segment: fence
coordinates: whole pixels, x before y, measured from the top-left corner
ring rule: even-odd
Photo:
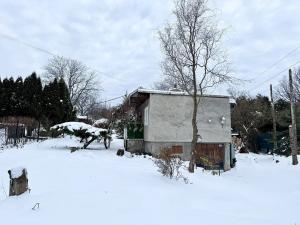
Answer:
[[[17,123],[0,123],[0,145],[15,145],[22,144],[22,145],[30,141],[37,140],[43,140],[46,138],[38,137],[38,135],[34,131],[36,130],[31,127],[26,127],[25,124]]]

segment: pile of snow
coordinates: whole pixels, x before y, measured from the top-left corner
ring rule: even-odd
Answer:
[[[100,136],[102,132],[103,133],[107,133],[109,131],[106,129],[94,127],[88,124],[81,122],[66,122],[64,123],[58,124],[51,127],[50,129],[52,130],[56,130],[60,131],[67,130],[71,132],[77,131],[81,131],[81,130],[94,136]]]
[[[21,177],[23,173],[23,171],[24,169],[26,174],[26,169],[23,167],[17,167],[15,168],[10,169],[11,178],[13,179]]]
[[[193,175],[183,171],[188,178],[190,183],[186,184],[182,181],[171,180],[159,174],[150,157],[137,156],[132,157],[127,153],[122,157],[116,156],[116,150],[123,147],[123,140],[116,139],[112,142],[110,150],[106,150],[102,144],[96,142],[91,144],[91,150],[77,151],[71,154],[67,146],[79,145],[77,138],[66,136],[64,138],[50,139],[43,142],[25,145],[22,149],[12,149],[6,150],[0,154],[0,205],[0,212],[1,224],[6,225],[70,225],[96,225],[100,224],[111,225],[175,225],[194,224],[217,225],[291,225],[300,224],[300,205],[298,201],[300,197],[300,166],[291,166],[292,158],[265,155],[243,154],[237,154],[237,167],[219,176],[213,176],[210,171],[203,172],[201,168],[197,169]],[[7,197],[9,180],[7,170],[22,164],[30,171],[28,179],[31,192],[13,197]],[[36,203],[40,203],[39,209],[31,210]]]
[[[5,143],[5,129],[1,129],[0,127],[0,146]]]

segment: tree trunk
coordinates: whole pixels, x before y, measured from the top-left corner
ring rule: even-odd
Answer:
[[[92,137],[92,139],[84,144],[83,149],[86,149],[88,146],[90,144],[99,137]]]
[[[189,164],[189,172],[193,173],[194,172],[195,162],[196,148],[198,136],[197,119],[197,111],[198,107],[197,98],[197,94],[194,94],[193,97],[193,107],[192,124],[193,134],[192,138],[191,147],[191,158]]]

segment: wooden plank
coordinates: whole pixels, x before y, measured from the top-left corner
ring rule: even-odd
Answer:
[[[224,154],[225,148],[224,144],[214,144],[202,143],[198,143],[196,147],[197,156],[196,158],[198,159],[202,157],[206,157],[207,159],[213,163],[217,164],[224,161]]]
[[[183,147],[180,145],[176,145],[172,146],[172,147],[167,149],[168,152],[173,155],[178,155],[183,153]]]

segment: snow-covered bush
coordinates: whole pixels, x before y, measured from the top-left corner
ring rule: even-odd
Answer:
[[[158,171],[164,176],[168,177],[171,179],[175,178],[176,180],[181,179],[183,179],[186,184],[188,182],[188,178],[184,177],[180,170],[183,168],[184,168],[184,163],[180,158],[178,155],[174,155],[172,152],[167,149],[165,149],[161,151],[158,158],[154,160],[154,164],[158,167]]]
[[[84,147],[83,145],[84,150],[88,145],[94,141],[94,140],[103,138],[105,147],[108,148],[110,143],[111,137],[109,134],[107,129],[100,128],[94,127],[88,124],[86,124],[82,122],[66,122],[64,123],[58,124],[50,128],[53,131],[65,133],[71,135],[73,135],[80,138],[82,140],[79,142],[85,142]]]

